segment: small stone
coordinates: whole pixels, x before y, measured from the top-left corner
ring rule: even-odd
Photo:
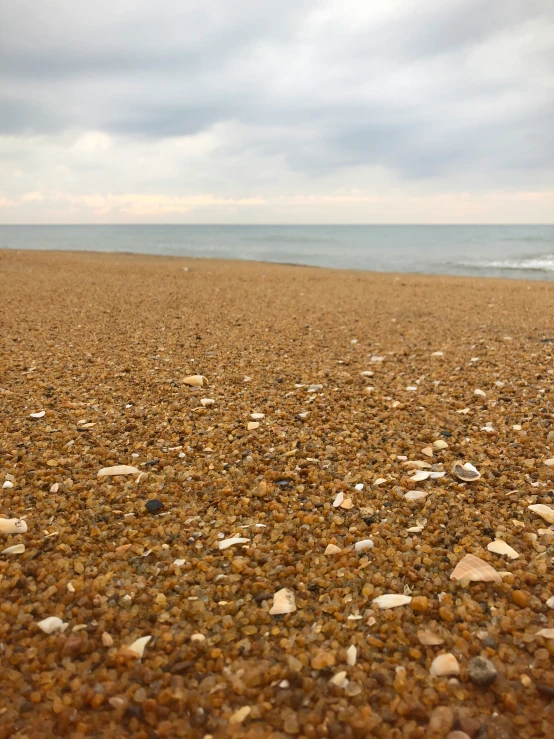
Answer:
[[[148,511],[152,513],[155,513],[159,511],[164,507],[162,502],[156,499],[153,499],[146,502],[145,506]]]
[[[462,731],[457,730],[455,731],[449,732],[446,737],[446,739],[471,739],[471,737],[466,733]]]
[[[514,590],[512,593],[512,601],[518,606],[522,608],[526,608],[529,603],[529,594],[523,591],[519,590]]]
[[[468,667],[468,676],[472,682],[481,687],[486,687],[492,684],[495,680],[497,675],[497,671],[493,663],[488,659],[481,656],[477,656],[470,661]]]
[[[424,596],[413,596],[410,605],[412,609],[418,612],[424,612],[428,610],[429,604],[428,598]]]
[[[426,735],[430,739],[443,739],[453,726],[454,720],[454,715],[452,709],[447,706],[438,706],[431,713]]]
[[[454,655],[450,653],[445,653],[437,656],[433,661],[430,668],[430,674],[435,677],[440,677],[456,675],[460,674],[460,667]]]
[[[455,619],[455,615],[451,608],[447,606],[441,606],[439,609],[439,615],[442,620],[449,622],[453,622]]]
[[[312,658],[311,663],[312,667],[316,670],[320,670],[329,667],[333,666],[335,663],[335,655],[331,652],[321,650]]]
[[[237,710],[229,719],[230,723],[239,724],[243,723],[246,718],[250,715],[251,711],[251,706],[244,706]]]
[[[283,727],[285,732],[289,734],[294,735],[299,733],[299,726],[297,716],[295,712],[291,712],[286,715],[283,723]]]
[[[103,646],[108,647],[114,646],[113,645],[114,641],[110,634],[106,632],[103,632],[101,637]]]

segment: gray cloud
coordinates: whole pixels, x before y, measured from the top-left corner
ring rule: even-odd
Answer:
[[[554,168],[554,147],[551,128],[554,88],[554,7],[550,0],[430,0],[389,5],[379,2],[372,13],[366,0],[280,0],[165,0],[156,4],[145,0],[100,0],[91,5],[61,0],[46,4],[27,0],[3,5],[0,24],[0,133],[16,136],[97,130],[137,140],[154,141],[200,133],[225,122],[249,133],[220,143],[219,154],[233,159],[247,152],[281,159],[290,170],[320,177],[347,167],[374,166],[389,168],[408,179],[443,176],[480,167],[495,181],[500,173],[517,173]]]

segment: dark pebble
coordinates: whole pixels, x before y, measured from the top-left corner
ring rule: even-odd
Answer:
[[[153,513],[157,512],[163,508],[163,503],[157,499],[153,499],[146,502],[146,508],[149,512]]]
[[[469,663],[468,670],[468,677],[473,683],[481,687],[486,687],[492,684],[495,680],[497,676],[497,671],[492,662],[486,658],[481,656],[473,658]]]

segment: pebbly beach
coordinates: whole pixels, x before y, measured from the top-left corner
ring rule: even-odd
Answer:
[[[527,739],[554,736],[554,284],[546,282],[363,272],[247,262],[114,254],[2,250],[0,262],[0,739],[214,737],[337,739]]]

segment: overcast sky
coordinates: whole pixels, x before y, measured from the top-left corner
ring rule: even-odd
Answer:
[[[156,222],[195,223],[553,222],[554,207],[554,0],[157,0],[13,0],[0,6],[0,223]]]

